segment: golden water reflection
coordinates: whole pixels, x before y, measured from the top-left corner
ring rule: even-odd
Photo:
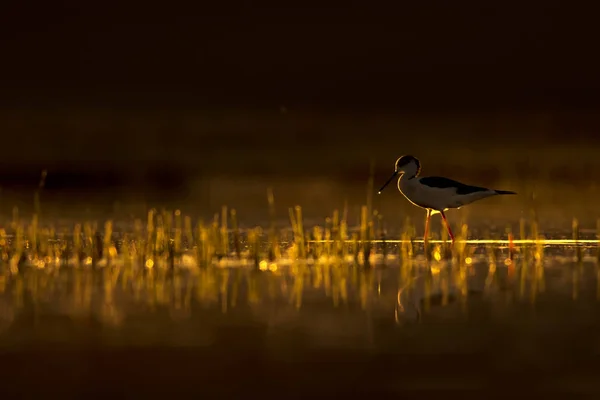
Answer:
[[[425,319],[464,318],[470,302],[488,302],[498,309],[507,304],[535,304],[541,296],[588,301],[600,300],[600,270],[597,263],[581,258],[560,263],[550,257],[543,257],[534,249],[517,260],[493,247],[478,257],[472,250],[459,260],[449,258],[442,247],[436,247],[430,260],[422,256],[402,257],[386,265],[365,266],[349,262],[297,262],[289,264],[261,261],[258,268],[242,267],[233,268],[216,266],[193,268],[142,267],[126,263],[94,268],[90,266],[42,268],[27,267],[17,271],[5,266],[0,275],[0,329],[6,338],[17,323],[28,318],[38,321],[50,318],[65,318],[70,321],[98,321],[102,326],[117,330],[138,318],[144,318],[146,323],[164,326],[180,321],[193,321],[201,325],[241,317],[275,326],[283,321],[307,324],[317,331],[323,330],[325,315],[331,330],[353,329],[344,324],[334,325],[341,318],[376,320],[389,325],[403,326],[421,322]],[[37,325],[33,324],[26,327],[35,330]],[[45,336],[43,328],[36,335]]]

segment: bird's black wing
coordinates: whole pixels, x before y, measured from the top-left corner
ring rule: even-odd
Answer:
[[[420,183],[427,186],[435,188],[456,188],[456,193],[460,195],[465,195],[477,192],[483,191],[487,191],[490,189],[475,186],[467,185],[451,179],[443,177],[438,177],[432,176],[430,177],[425,177],[419,178]]]

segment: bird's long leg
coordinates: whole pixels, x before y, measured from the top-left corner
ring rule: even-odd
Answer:
[[[426,219],[425,224],[424,239],[424,243],[426,243],[428,242],[429,234],[429,226],[431,214],[431,209],[427,209]]]
[[[454,242],[455,239],[449,224],[443,211],[440,211],[443,221],[446,227],[452,242]]]

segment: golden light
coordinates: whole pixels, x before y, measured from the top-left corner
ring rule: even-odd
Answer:
[[[439,250],[436,250],[434,253],[434,257],[436,261],[440,261],[441,259],[441,254]]]
[[[512,265],[512,260],[510,258],[506,258],[504,261],[504,263],[507,267],[508,266]]]
[[[116,246],[111,246],[109,249],[109,254],[111,258],[115,258],[117,255],[117,251],[115,247]]]
[[[146,267],[150,269],[153,268],[154,264],[154,261],[152,259],[148,259],[145,264]]]
[[[268,269],[268,265],[267,261],[263,260],[259,262],[259,269],[262,271],[266,271]]]
[[[465,263],[469,265],[472,264],[473,261],[471,257],[466,257],[465,259]]]
[[[269,269],[272,273],[273,272],[277,271],[278,267],[276,263],[273,263],[269,264]]]

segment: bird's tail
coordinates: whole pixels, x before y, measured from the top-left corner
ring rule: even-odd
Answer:
[[[499,195],[516,195],[517,193],[512,191],[500,190],[495,190],[495,193]]]

